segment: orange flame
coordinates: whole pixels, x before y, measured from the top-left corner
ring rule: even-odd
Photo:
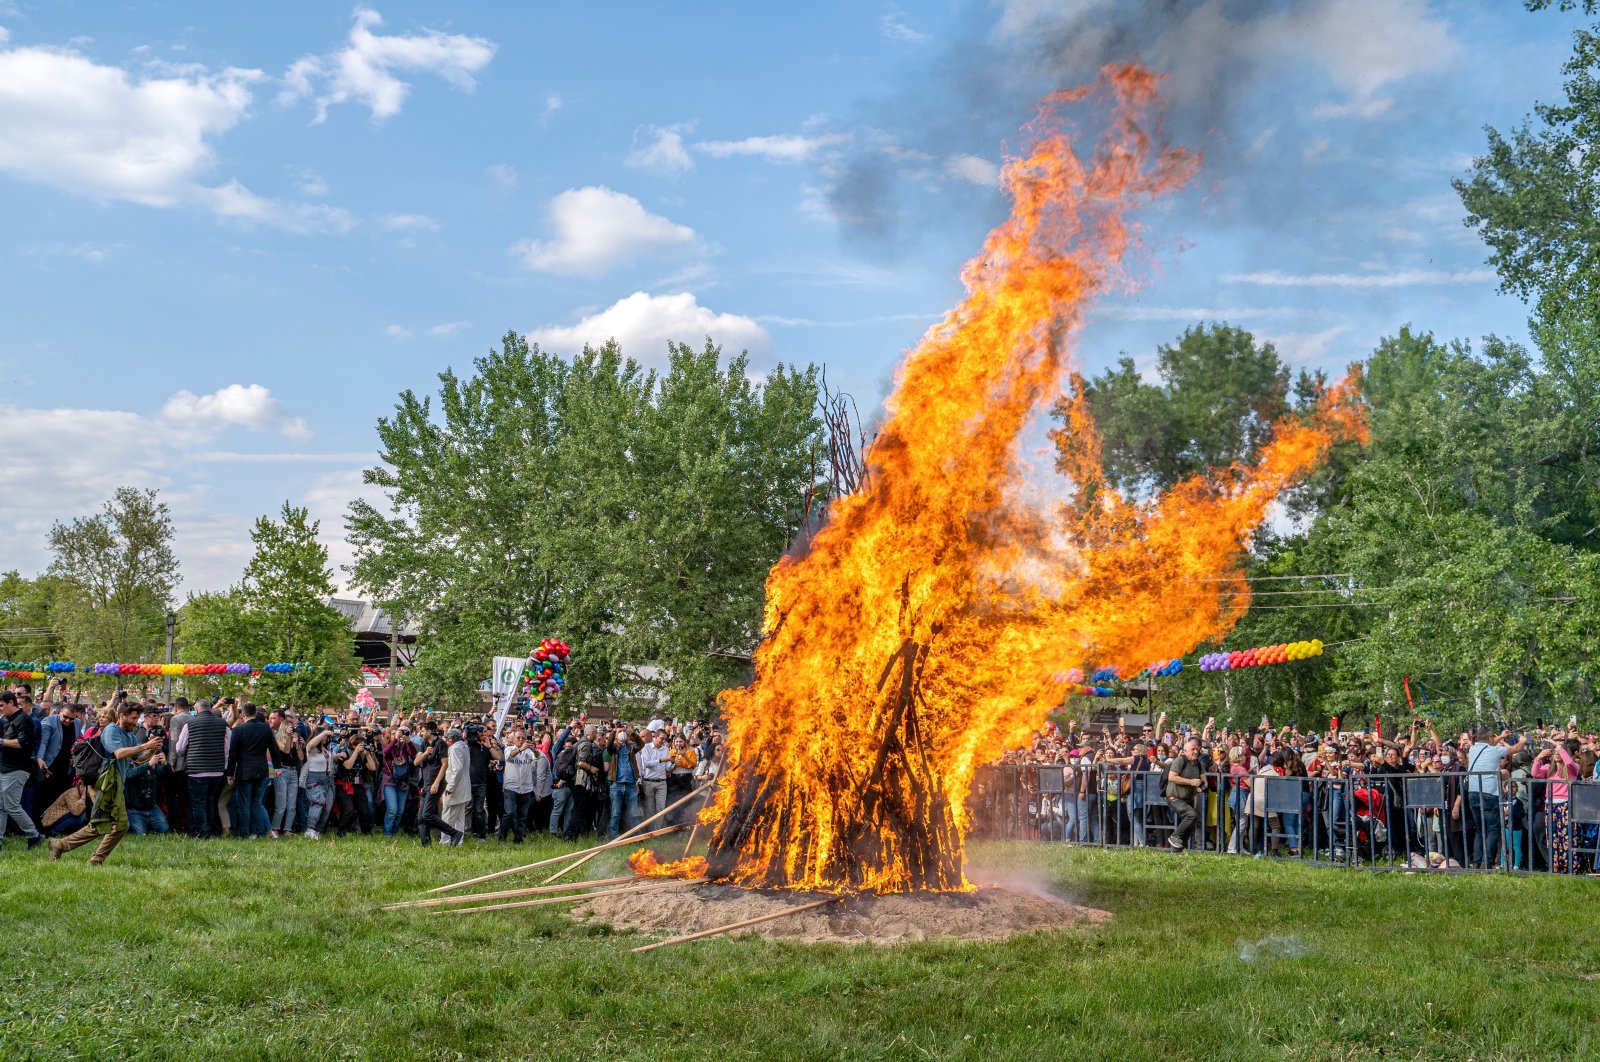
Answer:
[[[756,681],[722,697],[731,756],[717,800],[702,817],[713,825],[710,873],[737,884],[818,889],[961,889],[966,796],[977,768],[1025,739],[1063,699],[1068,668],[1112,660],[1129,676],[1154,659],[1176,657],[1231,628],[1247,606],[1239,557],[1278,492],[1316,464],[1337,440],[1361,433],[1353,381],[1332,389],[1310,419],[1282,426],[1254,468],[1234,467],[1183,483],[1152,503],[1124,499],[1106,485],[1092,422],[1078,386],[1059,402],[1067,426],[1054,436],[1070,499],[1050,509],[1027,496],[1018,455],[1018,435],[1064,382],[1064,335],[1079,322],[1088,297],[1112,284],[1138,230],[1124,212],[1184,183],[1197,171],[1197,155],[1161,146],[1156,77],[1137,67],[1107,68],[1097,85],[1044,100],[1028,153],[1008,161],[1001,180],[1015,207],[962,274],[969,293],[905,358],[860,490],[835,502],[804,557],[783,559],[768,576],[765,638],[756,654]],[[1065,135],[1064,106],[1108,97],[1110,121],[1093,156],[1080,160]]]
[[[658,862],[653,850],[641,848],[628,857],[627,864],[638,877],[681,877],[686,878],[705,876],[707,862],[704,857],[695,856],[664,863]]]

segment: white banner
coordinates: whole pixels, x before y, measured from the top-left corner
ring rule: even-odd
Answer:
[[[510,705],[514,699],[521,682],[521,673],[525,664],[525,658],[497,656],[493,658],[491,686],[495,707],[496,736],[500,735]]]

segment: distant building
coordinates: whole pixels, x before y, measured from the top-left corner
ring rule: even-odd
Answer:
[[[391,616],[368,600],[351,598],[331,597],[326,602],[346,617],[352,631],[355,650],[362,666],[362,684],[371,691],[381,710],[386,712],[388,707],[391,656],[398,666],[394,680],[397,685],[403,684],[403,671],[414,661],[418,627],[414,624],[403,624],[397,630]]]

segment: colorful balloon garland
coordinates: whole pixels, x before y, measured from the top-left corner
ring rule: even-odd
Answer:
[[[311,665],[298,662],[280,662],[265,664],[258,668],[246,663],[207,664],[151,663],[98,663],[81,667],[71,662],[51,661],[41,670],[35,665],[27,665],[9,661],[0,661],[0,675],[9,678],[24,678],[37,679],[80,672],[100,676],[213,676],[220,675],[243,676],[262,674],[288,674],[296,671],[310,670]]]
[[[1222,653],[1207,654],[1201,658],[1200,667],[1202,671],[1227,671],[1236,669],[1279,664],[1307,659],[1323,655],[1324,644],[1320,638]]]

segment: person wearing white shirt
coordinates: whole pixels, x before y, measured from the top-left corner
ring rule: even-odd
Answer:
[[[503,802],[503,813],[500,819],[498,838],[503,843],[509,833],[514,833],[514,843],[523,844],[526,823],[530,814],[535,786],[535,761],[543,759],[542,754],[527,745],[525,735],[519,730],[514,730],[508,737],[504,747]]]
[[[671,766],[671,753],[664,725],[660,720],[653,720],[650,724],[651,741],[640,752],[638,758],[641,773],[642,803],[641,813],[645,819],[651,818],[666,808],[667,773]]]

